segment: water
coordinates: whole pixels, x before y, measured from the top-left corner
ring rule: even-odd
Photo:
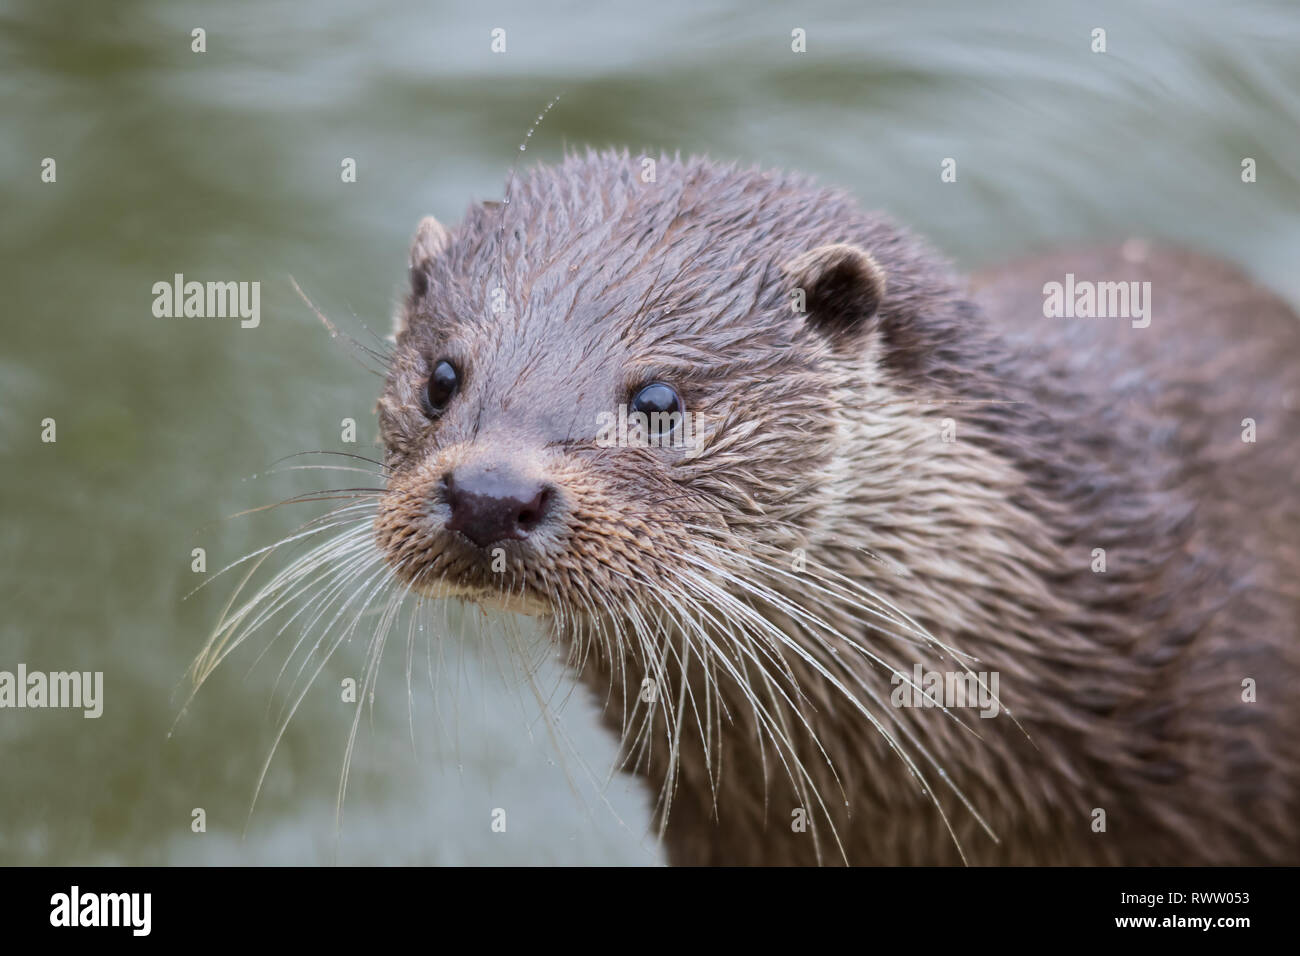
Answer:
[[[489,13],[398,2],[80,3],[0,2],[0,246],[4,299],[0,378],[3,599],[0,669],[104,671],[105,713],[96,721],[71,711],[0,710],[0,863],[657,862],[646,796],[618,778],[596,796],[582,762],[601,778],[615,751],[580,693],[561,712],[572,750],[555,747],[535,703],[490,637],[446,645],[452,672],[434,693],[417,660],[409,719],[403,648],[389,649],[372,713],[362,721],[342,828],[334,820],[338,779],[353,711],[340,701],[340,680],[361,674],[368,634],[343,646],[284,734],[252,818],[249,800],[275,733],[273,685],[284,651],[238,654],[212,678],[169,739],[192,661],[231,591],[225,579],[192,597],[191,549],[205,547],[211,570],[271,541],[326,506],[306,505],[227,520],[226,516],[320,486],[322,472],[264,475],[277,457],[307,449],[371,450],[377,380],[358,367],[294,294],[289,276],[352,336],[384,332],[404,278],[406,243],[424,213],[454,223],[471,200],[497,198],[526,131],[554,95],[563,97],[530,139],[523,162],[557,158],[568,145],[651,147],[805,170],[910,223],[966,268],[1056,242],[1143,234],[1168,237],[1231,257],[1294,300],[1300,299],[1300,10],[1294,3],[1000,4],[996,17],[968,3],[848,3],[784,12],[778,4],[497,5]],[[243,330],[236,320],[155,319],[151,286],[180,272],[195,279],[261,280],[261,326]],[[507,28],[507,54],[489,53],[490,29]],[[957,184],[939,182],[942,158],[958,160]],[[1107,29],[1108,53],[1089,52],[1092,28]],[[792,28],[807,30],[808,54],[790,53]],[[358,444],[340,442],[342,419],[358,421]],[[206,28],[208,53],[190,52],[192,28]],[[342,158],[357,159],[358,182],[340,182]],[[42,158],[57,159],[57,183],[40,182]],[[1241,183],[1240,161],[1257,160],[1258,183]],[[40,442],[42,419],[57,420],[57,443]],[[507,833],[491,832],[493,809],[508,811]],[[206,811],[207,832],[191,832],[193,809]],[[563,678],[551,664],[539,680],[547,689]]]

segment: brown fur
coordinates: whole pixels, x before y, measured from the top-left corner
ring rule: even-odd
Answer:
[[[391,476],[375,529],[392,567],[423,590],[545,615],[624,743],[628,767],[654,785],[672,863],[1300,863],[1300,710],[1294,688],[1300,673],[1300,505],[1293,489],[1300,458],[1300,327],[1292,310],[1234,270],[1191,253],[1132,244],[1027,262],[977,279],[972,293],[903,230],[796,176],[661,158],[652,184],[628,156],[604,152],[537,169],[514,184],[508,206],[474,205],[458,228],[422,227],[380,418]],[[505,542],[509,571],[491,574],[485,554],[446,528],[439,478],[463,462],[501,460],[558,488],[559,516],[526,540]],[[595,447],[596,421],[642,383],[668,381],[702,420],[703,451]],[[1153,323],[1143,330],[1122,319],[1044,319],[1042,286],[1069,271],[1083,279],[1152,281]],[[890,706],[892,672],[926,668],[998,672],[1006,715]],[[424,417],[417,397],[434,363],[450,356],[464,372],[463,389],[436,423]],[[806,316],[788,306],[792,285],[809,292]],[[1258,442],[1242,442],[1242,418],[1258,421]],[[1242,679],[1258,682],[1258,702],[1242,701]],[[1106,549],[1107,572],[1092,571],[1093,549]],[[493,312],[492,289],[503,288],[507,312]],[[1092,830],[1095,809],[1106,810],[1106,831]],[[940,440],[948,418],[957,440]]]

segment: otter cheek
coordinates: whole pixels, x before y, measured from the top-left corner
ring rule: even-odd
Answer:
[[[418,500],[402,487],[390,485],[389,491],[382,496],[374,523],[374,540],[390,567],[414,577],[420,569],[418,563],[427,549],[429,542],[428,516],[424,509],[418,506]]]

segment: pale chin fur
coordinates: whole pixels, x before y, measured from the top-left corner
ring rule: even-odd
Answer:
[[[536,618],[552,616],[554,610],[548,602],[526,595],[505,593],[458,585],[443,581],[412,586],[412,591],[421,597],[433,600],[455,600],[467,605],[475,605],[485,610],[494,610]]]

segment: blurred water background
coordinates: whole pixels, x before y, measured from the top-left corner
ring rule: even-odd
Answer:
[[[249,800],[276,731],[274,683],[284,653],[255,644],[214,674],[169,738],[187,688],[184,676],[235,584],[223,578],[192,597],[191,548],[205,547],[211,572],[327,509],[318,502],[226,520],[227,516],[321,486],[321,473],[265,474],[280,456],[309,449],[372,451],[377,380],[358,367],[294,294],[289,275],[351,334],[384,333],[404,279],[407,241],[424,213],[454,223],[471,200],[498,198],[526,128],[553,94],[563,93],[523,159],[549,161],[586,144],[694,153],[807,171],[910,224],[966,269],[1061,241],[1146,235],[1168,237],[1228,256],[1296,301],[1300,284],[1300,4],[1277,2],[951,2],[738,3],[416,3],[1,0],[0,5],[0,502],[0,669],[104,671],[105,713],[92,721],[73,711],[0,710],[0,863],[658,863],[646,796],[622,776],[601,787],[615,752],[584,692],[571,696],[553,660],[535,678],[559,710],[559,728],[547,728],[533,694],[492,635],[438,639],[452,666],[431,684],[419,667],[408,699],[401,640],[387,654],[373,705],[362,721],[341,827],[335,798],[354,708],[340,702],[340,681],[363,670],[366,634],[339,650],[286,729],[252,817]],[[156,319],[151,286],[178,273],[195,278],[262,282],[261,327],[243,330],[236,320]],[[958,182],[939,182],[942,158],[958,159]],[[358,420],[358,444],[340,442],[341,419]],[[1258,183],[1241,183],[1241,158],[1257,160]],[[357,183],[341,183],[342,158],[357,159]],[[57,419],[57,444],[39,441],[45,417]],[[508,810],[507,833],[491,832],[492,809]],[[490,32],[506,29],[507,53],[490,52]],[[57,159],[57,183],[41,182],[43,158]],[[1107,30],[1107,53],[1091,52],[1091,30]],[[207,833],[190,832],[193,808],[207,811]],[[791,52],[793,28],[807,30],[807,53]],[[206,29],[207,53],[191,52],[193,28]]]

